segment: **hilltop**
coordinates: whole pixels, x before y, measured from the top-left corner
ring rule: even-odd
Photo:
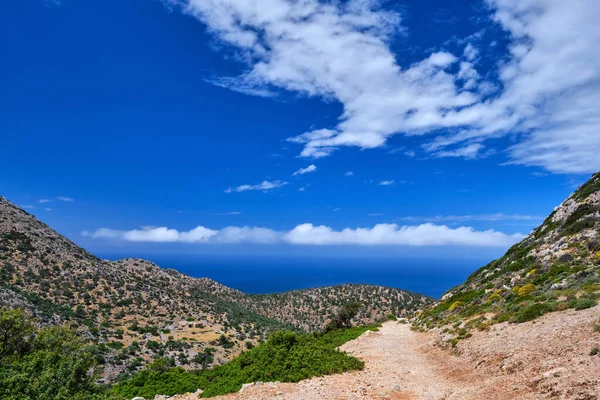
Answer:
[[[306,332],[322,329],[338,308],[349,302],[360,301],[363,307],[353,322],[361,324],[384,318],[387,314],[408,315],[432,302],[430,298],[398,289],[366,285],[345,285],[267,295],[248,295],[207,278],[193,278],[170,269],[164,269],[146,260],[129,258],[112,262],[100,259],[75,244],[6,199],[0,197],[0,306],[11,308],[21,307],[26,309],[42,323],[47,325],[68,323],[76,328],[81,336],[98,347],[98,357],[105,379],[114,380],[120,375],[133,373],[160,356],[171,357],[179,365],[189,368],[205,368],[224,363],[246,349],[267,338],[272,331],[287,329]]]

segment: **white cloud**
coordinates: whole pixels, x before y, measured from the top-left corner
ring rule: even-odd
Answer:
[[[302,175],[313,172],[317,170],[317,167],[313,164],[312,164],[305,168],[302,168],[298,170],[293,173],[293,176]]]
[[[505,220],[528,221],[538,221],[543,220],[543,217],[530,215],[495,213],[490,214],[468,215],[440,215],[427,217],[425,216],[410,216],[399,218],[399,220],[406,221],[419,221],[436,222],[465,221],[500,221]]]
[[[355,174],[351,171],[347,171],[345,174],[345,176],[352,176]]]
[[[597,16],[600,12],[600,1],[590,0],[485,0],[490,7],[490,17],[510,34],[510,54],[496,62],[500,80],[494,83],[476,71],[480,51],[472,44],[468,43],[459,56],[435,49],[419,62],[411,63],[396,57],[390,48],[393,35],[401,29],[401,14],[379,8],[380,2],[364,0],[328,3],[317,0],[181,0],[182,10],[203,22],[219,41],[234,46],[249,67],[241,76],[214,78],[212,83],[254,95],[273,95],[282,90],[339,101],[344,109],[336,127],[316,129],[295,136],[289,141],[305,145],[300,155],[318,158],[329,155],[342,146],[373,148],[383,146],[388,138],[394,134],[417,135],[431,134],[433,140],[447,128],[453,132],[435,151],[438,155],[472,157],[475,143],[506,135],[516,135],[517,141],[508,151],[510,162],[541,167],[553,172],[564,173],[592,172],[600,169],[600,158],[596,154],[600,144],[597,128],[600,122],[600,54],[597,50],[600,34]],[[444,149],[448,146],[459,146],[461,151]]]
[[[60,196],[55,199],[65,202],[73,202],[74,200],[73,198],[62,196]]]
[[[252,185],[247,184],[238,186],[239,187],[231,188],[231,187],[225,190],[226,193],[237,192],[251,191],[255,190],[266,191],[273,189],[279,188],[283,186],[288,184],[288,182],[280,181],[279,180],[273,181],[266,181],[266,180],[258,184]]]
[[[52,211],[52,208],[45,208],[45,211]]]
[[[480,151],[485,147],[479,143],[474,143],[476,144],[471,144],[464,147],[458,148],[453,150],[449,150],[441,151],[434,153],[434,156],[442,158],[445,157],[462,157],[468,159],[474,159],[478,157]]]
[[[393,180],[383,180],[378,183],[378,185],[383,186],[389,186],[394,184],[396,182]]]
[[[406,151],[405,150],[404,155],[405,155],[409,157],[415,157],[415,155],[416,155],[414,151],[410,150]]]
[[[494,230],[478,231],[468,227],[451,228],[447,226],[428,223],[414,226],[399,226],[395,224],[378,224],[370,228],[346,228],[338,232],[327,226],[315,226],[309,223],[301,224],[286,232],[281,232],[266,228],[256,227],[230,227],[214,230],[201,226],[183,232],[165,227],[155,227],[126,231],[103,228],[94,232],[82,231],[83,236],[99,239],[121,240],[133,242],[198,243],[241,243],[311,245],[386,245],[409,246],[497,246],[506,247],[524,238],[519,234],[508,235]]]
[[[472,62],[476,59],[479,53],[477,49],[470,43],[469,42],[465,48],[463,53],[466,60]]]
[[[170,229],[166,227],[157,227],[150,229],[144,229],[125,231],[102,228],[92,233],[83,230],[82,235],[87,237],[109,239],[115,239],[133,242],[158,242],[171,243],[175,242],[188,243],[274,243],[278,242],[279,234],[272,230],[264,228],[248,227],[227,227],[220,230],[214,230],[201,226],[199,226],[189,231],[181,232],[174,229]]]
[[[395,224],[378,224],[371,228],[360,228],[352,229],[348,228],[338,231],[326,226],[314,226],[310,224],[302,224],[297,226],[284,236],[286,242],[294,244],[315,245],[393,245],[428,246],[508,246],[522,239],[522,235],[517,234],[509,235],[491,230],[483,231],[476,231],[469,227],[461,227],[453,229],[443,225],[424,224],[416,226],[399,226]]]
[[[43,203],[41,204],[51,202],[51,200],[49,199],[41,199],[40,198],[39,203]]]
[[[301,187],[297,189],[297,191],[302,192],[306,191],[305,190],[305,187]]]

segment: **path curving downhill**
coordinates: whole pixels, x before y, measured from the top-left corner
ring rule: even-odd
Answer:
[[[547,314],[531,322],[520,324],[497,324],[484,331],[474,330],[471,338],[461,341],[456,350],[445,349],[435,345],[440,333],[433,332],[425,333],[411,331],[409,325],[392,321],[384,323],[378,332],[367,332],[360,337],[343,345],[341,349],[363,360],[365,364],[364,370],[309,379],[296,383],[280,383],[255,385],[245,388],[241,392],[215,398],[221,400],[368,400],[381,399],[404,400],[530,400],[549,399],[572,400],[600,400],[600,355],[589,350],[600,346],[600,305],[581,311],[569,310]],[[173,396],[170,400],[197,400],[196,395]]]
[[[391,399],[398,400],[420,399],[429,400],[452,399],[464,399],[470,389],[468,372],[468,368],[457,369],[453,366],[451,353],[432,345],[434,335],[412,332],[409,325],[391,321],[383,324],[378,332],[367,332],[360,337],[343,345],[341,349],[365,361],[365,368],[361,371],[356,371],[305,380],[295,384],[291,383],[266,384],[246,388],[240,393],[219,397],[219,399],[254,400],[272,399],[293,400]],[[448,359],[448,363],[431,363],[432,358]],[[456,397],[458,387],[463,395]]]

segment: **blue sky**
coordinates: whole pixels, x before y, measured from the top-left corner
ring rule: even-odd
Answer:
[[[90,250],[254,252],[267,253],[382,252],[456,254],[464,250],[497,255],[536,226],[558,204],[600,166],[598,123],[600,119],[600,58],[597,49],[600,31],[595,20],[600,4],[593,0],[558,1],[524,0],[385,2],[362,0],[335,2],[272,0],[75,1],[9,0],[0,5],[0,77],[0,129],[3,172],[0,176],[0,193]]]

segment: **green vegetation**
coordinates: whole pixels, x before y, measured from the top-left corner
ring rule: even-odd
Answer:
[[[8,400],[97,400],[110,398],[94,382],[89,372],[96,362],[94,351],[80,340],[75,333],[66,327],[50,327],[38,328],[34,325],[34,321],[21,310],[10,310],[0,309],[0,399]]]
[[[325,327],[325,330],[328,331],[339,329],[349,328],[351,325],[351,321],[358,313],[361,307],[360,303],[356,302],[351,302],[344,305]]]
[[[331,331],[320,334],[299,334],[289,331],[279,331],[272,334],[267,341],[251,349],[224,365],[207,370],[188,372],[179,367],[165,369],[163,360],[158,368],[153,365],[143,370],[132,379],[120,383],[113,389],[116,394],[129,398],[136,396],[151,398],[157,394],[171,395],[195,391],[199,388],[204,390],[203,397],[209,397],[239,391],[243,384],[258,381],[271,381],[294,382],[313,376],[319,376],[363,368],[363,361],[336,350],[340,345],[359,336],[368,329],[376,330],[376,326],[365,326]]]
[[[599,173],[594,174],[592,178],[578,189],[574,194],[573,198],[577,200],[582,200],[586,198],[590,195],[600,190],[600,171]]]
[[[450,290],[436,306],[426,310],[413,319],[413,330],[440,328],[449,335],[450,344],[455,345],[466,336],[471,328],[486,329],[492,324],[504,322],[520,323],[534,320],[547,313],[569,309],[581,310],[596,306],[600,297],[600,243],[598,237],[600,230],[600,207],[596,201],[588,201],[590,195],[600,191],[600,172],[596,174],[570,197],[575,203],[569,201],[565,207],[555,209],[532,234],[510,248],[503,257],[493,261],[471,274],[466,282]],[[592,229],[591,234],[579,235],[583,230]],[[471,321],[480,321],[474,325]]]
[[[553,310],[552,307],[547,304],[541,303],[537,303],[526,306],[516,314],[512,321],[516,323],[521,323],[533,320]]]

